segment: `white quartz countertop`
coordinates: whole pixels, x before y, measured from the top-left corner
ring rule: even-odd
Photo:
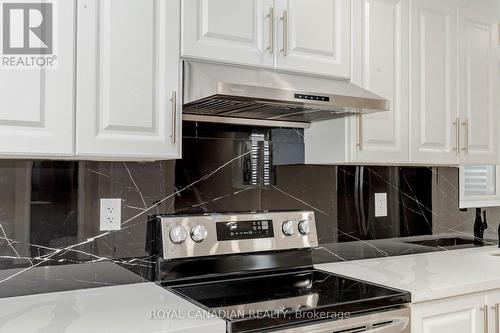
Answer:
[[[489,246],[481,248],[465,249],[381,258],[315,265],[316,268],[337,274],[391,287],[411,292],[412,303],[416,303],[426,301],[495,289],[500,289],[500,257],[493,254],[500,254],[500,249],[494,246]]]
[[[20,332],[27,333],[86,333],[90,332],[109,333],[113,332],[126,333],[157,333],[161,332],[212,333],[224,333],[227,329],[223,320],[209,316],[206,312],[159,286],[154,283],[143,283],[41,294],[0,299],[0,333]]]

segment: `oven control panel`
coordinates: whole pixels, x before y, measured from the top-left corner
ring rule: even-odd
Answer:
[[[260,238],[270,238],[274,237],[274,230],[272,220],[268,219],[264,220],[234,221],[216,222],[216,226],[217,240],[220,241],[236,240]]]
[[[223,214],[214,214],[175,216],[158,216],[161,228],[163,258],[167,260],[191,257],[222,255],[251,252],[258,252],[304,248],[309,248],[318,246],[314,213],[310,211],[289,211],[282,212]]]

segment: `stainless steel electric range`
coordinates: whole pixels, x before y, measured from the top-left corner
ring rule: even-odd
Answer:
[[[311,248],[318,246],[314,213],[309,211],[287,211],[283,212],[247,213],[232,213],[178,216],[159,215],[157,219],[156,235],[158,256],[155,269],[156,281],[164,287],[226,321],[227,332],[306,332],[310,333],[361,332],[410,332],[409,293],[325,272],[314,268],[312,264]]]

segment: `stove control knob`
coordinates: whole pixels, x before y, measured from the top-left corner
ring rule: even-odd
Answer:
[[[180,244],[184,242],[187,238],[187,233],[185,228],[181,226],[175,226],[170,230],[169,235],[169,236],[171,240],[174,244]]]
[[[306,235],[310,233],[310,225],[308,220],[301,220],[298,225],[298,229],[299,231],[302,235]]]
[[[202,225],[197,225],[191,229],[191,236],[192,240],[198,243],[204,241],[207,237],[208,232],[207,231],[206,227]]]
[[[286,236],[290,236],[294,234],[294,230],[293,221],[289,221],[291,220],[283,222],[282,226],[282,230],[283,232]]]

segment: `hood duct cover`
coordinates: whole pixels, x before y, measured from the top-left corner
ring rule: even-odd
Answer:
[[[311,122],[343,117],[355,114],[362,114],[389,110],[389,102],[385,99],[347,81],[282,73],[268,70],[244,68],[222,65],[184,61],[184,99],[183,112],[185,120],[193,120],[217,122],[227,122],[239,124],[276,125],[283,127],[305,127]]]

